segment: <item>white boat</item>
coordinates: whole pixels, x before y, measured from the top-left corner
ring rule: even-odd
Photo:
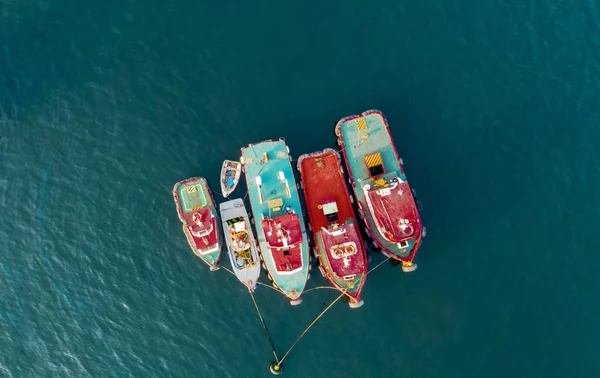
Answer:
[[[257,245],[243,200],[239,199],[235,199],[220,204],[220,211],[228,253],[233,271],[242,284],[249,288],[252,291],[256,288],[260,274],[261,268],[261,262],[258,253]]]
[[[242,164],[240,162],[228,160],[224,160],[222,167],[220,180],[221,186],[221,190],[222,194],[226,199],[235,189],[239,181],[241,173],[242,168]]]

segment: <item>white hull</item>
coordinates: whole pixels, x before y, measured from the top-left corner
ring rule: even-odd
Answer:
[[[226,198],[234,191],[237,186],[239,182],[240,177],[242,168],[242,164],[240,162],[225,160],[222,165],[220,181],[222,195]],[[231,186],[227,184],[228,179],[231,179],[233,183]]]
[[[260,275],[261,267],[261,262],[258,253],[256,241],[253,233],[251,224],[243,200],[239,199],[235,199],[220,204],[221,219],[224,232],[228,255],[233,271],[242,284],[253,290],[255,289]]]

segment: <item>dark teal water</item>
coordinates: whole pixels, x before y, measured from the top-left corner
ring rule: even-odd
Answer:
[[[0,18],[0,377],[266,377],[272,356],[249,297],[241,285],[223,270],[211,273],[186,244],[171,195],[173,183],[191,176],[206,176],[216,188],[221,160],[238,157],[241,145],[285,135],[294,156],[334,145],[333,124],[340,118],[376,107],[386,114],[410,180],[425,205],[424,218],[429,234],[417,257],[420,270],[408,276],[386,263],[369,277],[364,290],[365,306],[355,311],[338,302],[292,351],[285,363],[285,377],[600,377],[598,246],[600,160],[596,146],[600,140],[600,6],[594,1],[484,1],[258,2],[235,3],[199,1],[22,0],[1,2]],[[325,289],[307,293],[303,305],[293,309],[281,296],[265,288],[255,293],[281,356],[330,297]],[[310,285],[325,284],[314,273]]]

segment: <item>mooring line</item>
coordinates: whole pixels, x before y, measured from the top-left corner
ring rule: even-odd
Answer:
[[[382,265],[390,259],[391,257],[388,256],[388,257],[373,268],[368,271],[367,274],[367,275]]]
[[[316,287],[305,290],[304,291],[303,293],[306,293],[314,290],[321,289],[332,289],[338,291],[339,291],[339,289],[335,287],[331,286],[320,286]]]
[[[251,296],[258,314],[260,320],[270,345],[277,364],[279,366],[280,362],[276,353],[274,344],[271,337],[267,327],[262,316],[257,303],[251,290],[249,290],[249,292]]]
[[[269,288],[277,292],[281,293],[281,291],[275,287],[270,285],[265,284],[261,282],[257,282],[258,285],[264,286]]]
[[[285,359],[300,340],[308,331],[339,299],[348,294],[345,290],[341,290],[340,295],[319,314],[309,325],[296,340],[284,355],[277,363],[277,366],[280,366]],[[390,256],[385,259],[373,268],[367,272],[367,275],[379,267],[384,263],[390,259]],[[306,291],[313,290],[319,288],[333,288],[325,286],[323,287],[318,287],[310,289]]]
[[[334,305],[337,301],[343,297],[346,293],[344,290],[335,300],[316,317],[302,333],[292,345],[284,355],[281,360],[278,361],[277,365],[281,365],[281,364],[295,346],[300,340],[317,321]]]
[[[229,269],[224,266],[221,266],[221,268],[233,275],[235,276],[235,273]]]
[[[247,190],[245,195],[243,199],[244,202],[248,196],[250,189],[251,186],[255,185],[256,181],[255,179],[259,176],[263,169],[266,164],[265,163],[267,162],[263,162],[261,167],[258,172],[254,177],[253,183],[252,181],[249,186],[247,182]],[[259,157],[256,154],[255,152],[255,157]],[[244,173],[245,175],[245,172]]]

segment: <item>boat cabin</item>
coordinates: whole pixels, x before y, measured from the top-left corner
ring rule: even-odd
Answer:
[[[234,251],[245,251],[250,249],[250,240],[247,228],[245,219],[242,217],[237,217],[226,221],[228,228],[229,234],[231,241],[231,246]]]
[[[203,237],[209,235],[213,230],[213,218],[212,213],[209,208],[204,207],[192,214],[192,222],[189,223],[188,226],[192,234],[197,237]]]
[[[337,224],[339,221],[339,214],[337,204],[334,198],[329,198],[322,201],[321,207],[325,216],[327,220],[328,225]]]
[[[266,218],[262,220],[262,224],[266,241],[272,253],[278,271],[294,271],[302,266],[301,253],[299,244],[303,241],[302,231],[298,214],[293,213],[271,218]]]
[[[237,234],[242,232],[246,232],[246,223],[244,218],[242,217],[236,217],[238,218],[233,218],[229,220],[226,222],[228,226],[229,232],[232,234]]]

